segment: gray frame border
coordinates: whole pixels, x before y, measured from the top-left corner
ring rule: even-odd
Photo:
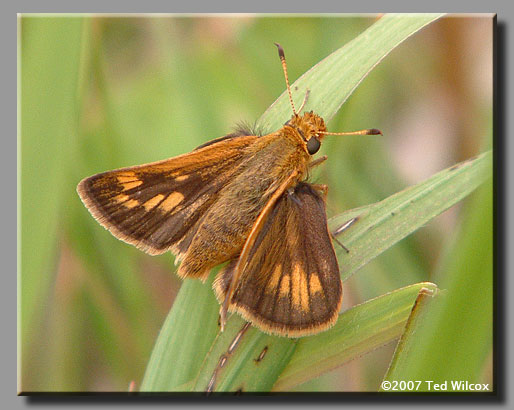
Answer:
[[[1,25],[3,49],[17,53],[17,24],[16,13],[21,12],[104,12],[116,12],[135,13],[144,11],[159,12],[211,13],[218,12],[328,13],[333,12],[358,13],[384,11],[422,12],[433,11],[468,12],[498,12],[498,35],[496,39],[496,106],[495,149],[496,171],[495,192],[497,196],[495,219],[497,223],[496,240],[497,295],[500,299],[497,309],[498,363],[506,367],[504,372],[496,373],[499,382],[497,386],[503,393],[495,400],[475,400],[483,405],[487,403],[505,405],[513,401],[507,390],[511,384],[510,372],[514,367],[513,355],[507,349],[514,340],[512,326],[508,327],[509,317],[513,316],[514,304],[509,296],[514,293],[514,282],[507,273],[513,272],[513,254],[508,252],[512,245],[513,221],[508,212],[514,208],[512,182],[514,167],[507,159],[514,158],[514,144],[508,140],[511,114],[509,103],[513,92],[507,73],[512,71],[512,53],[509,53],[512,34],[512,6],[499,0],[493,0],[485,3],[475,0],[464,3],[434,0],[429,4],[395,0],[387,2],[387,7],[377,1],[362,1],[343,4],[329,0],[308,1],[304,0],[288,0],[280,3],[264,0],[250,4],[232,0],[209,3],[205,0],[191,0],[186,3],[172,3],[162,0],[143,2],[127,1],[122,4],[95,0],[73,4],[59,0],[51,0],[43,3],[32,1],[7,4],[2,7],[2,18],[7,24]],[[11,332],[4,332],[2,355],[2,398],[7,408],[17,409],[29,406],[58,406],[65,409],[79,403],[82,408],[103,408],[114,404],[146,407],[150,405],[186,404],[178,396],[170,400],[112,400],[106,396],[88,397],[83,400],[63,396],[63,400],[52,400],[16,397],[17,356],[12,351],[17,348],[16,333],[17,320],[15,315],[16,293],[12,291],[16,286],[16,241],[12,239],[17,233],[17,223],[12,214],[15,201],[2,201],[3,231],[2,252],[7,262],[3,270],[6,283],[2,288],[2,323],[6,323]],[[2,142],[3,147],[1,163],[3,174],[10,176],[17,165],[13,151],[17,150],[17,141],[10,136],[16,133],[13,119],[17,114],[15,104],[7,102],[8,97],[16,94],[17,99],[16,83],[10,75],[13,65],[8,63],[3,66],[6,73],[2,78],[6,92],[2,93],[4,104],[3,116],[7,125]],[[348,400],[329,398],[329,403],[352,405],[364,403],[368,405],[391,403],[391,400],[356,398],[350,396]],[[12,199],[17,194],[17,182],[8,177],[7,191]],[[286,400],[273,400],[273,406],[298,405],[299,401]],[[439,406],[452,404],[442,396],[431,404],[424,398],[424,404]],[[395,397],[394,402],[412,404],[418,401],[415,397]],[[317,396],[312,399],[302,400],[306,404],[313,404],[323,398]],[[188,403],[194,405],[208,402],[198,399]],[[228,397],[222,401],[215,400],[216,404],[229,403]]]

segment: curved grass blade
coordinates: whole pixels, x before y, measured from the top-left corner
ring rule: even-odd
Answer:
[[[194,391],[214,392],[254,392],[271,390],[274,382],[279,376],[283,368],[287,365],[295,347],[295,342],[290,339],[271,336],[266,334],[251,326],[238,316],[232,315],[231,320],[228,321],[226,330],[217,337],[200,371],[194,387]]]
[[[361,267],[394,244],[424,225],[433,218],[446,210],[471,193],[488,178],[492,176],[492,156],[490,151],[474,158],[461,162],[434,175],[422,183],[410,187],[387,198],[380,202],[345,212],[329,220],[329,225],[333,232],[337,232],[346,224],[356,218],[352,224],[339,235],[342,242],[352,251],[348,254],[341,251],[339,258],[343,281]]]
[[[307,90],[310,90],[309,98],[304,111],[313,110],[327,121],[331,119],[360,83],[381,60],[402,42],[425,26],[442,16],[442,14],[386,14],[360,35],[328,56],[305,73],[291,85],[296,106],[299,107],[306,94]],[[257,122],[257,127],[266,130],[274,130],[281,126],[291,115],[291,108],[286,90],[282,95],[270,106]]]
[[[195,377],[218,331],[217,321],[218,317],[218,304],[211,289],[212,279],[204,284],[197,280],[188,279],[184,281],[173,306],[161,330],[147,367],[140,391],[172,391]],[[190,303],[194,300],[198,303]]]
[[[341,252],[339,259],[342,269],[342,277],[347,277],[379,254],[453,205],[471,192],[486,179],[491,168],[491,154],[488,152],[477,157],[460,163],[440,172],[427,180],[398,193],[378,203],[352,210],[332,219],[330,225],[334,226],[342,226],[354,218],[359,218],[340,235],[352,251],[348,254]],[[249,377],[262,378],[266,368],[263,366],[252,375],[240,373],[243,363],[248,363],[241,359],[236,359],[240,365],[228,366],[217,379],[217,387],[225,391],[235,391],[240,386],[263,388]],[[260,339],[253,349],[247,349],[240,355],[248,361],[253,357],[258,357],[264,346],[275,346],[285,354],[289,354],[289,349],[295,342],[291,340],[271,336],[256,332]],[[313,346],[319,344],[319,349],[329,351],[334,350],[327,341],[343,326],[349,325],[342,319],[346,313],[342,313],[334,329],[327,332],[299,340],[298,346],[305,340],[313,340]],[[376,347],[372,342],[360,346],[361,350],[348,351],[341,355],[340,362],[332,357],[324,365],[323,360],[314,360],[312,366],[330,370],[330,362],[341,364]],[[219,354],[226,349],[227,341],[223,340],[216,344],[203,367],[201,372],[206,371],[210,376],[219,361]],[[273,388],[285,389],[321,374],[310,371],[305,372],[310,376],[302,379],[294,369],[291,381]],[[381,335],[368,336],[382,344],[400,335],[409,313],[407,312],[401,329],[397,328],[389,335],[385,330]],[[196,388],[204,388],[208,376],[203,375],[199,378],[204,384],[197,384]],[[365,325],[356,320],[350,323],[357,329]],[[270,370],[265,378],[269,386],[273,377]],[[297,359],[295,350],[290,360],[294,363]],[[272,374],[282,374],[275,369],[280,364],[276,363]],[[232,317],[228,323],[242,320],[237,317]],[[387,322],[387,316],[375,319]],[[411,308],[415,297],[410,303]],[[349,331],[346,327],[343,333]],[[230,381],[225,382],[223,377]]]
[[[483,379],[485,364],[492,351],[493,324],[493,274],[492,223],[493,219],[492,186],[488,184],[479,190],[467,209],[457,237],[454,242],[456,246],[449,251],[438,276],[446,292],[445,297],[430,301],[422,310],[417,319],[410,322],[404,336],[396,351],[385,379],[390,381],[395,380],[431,380],[438,384],[447,381],[467,381],[474,384],[489,381]],[[420,386],[424,390],[431,391],[426,383]],[[489,392],[494,387],[489,384]],[[448,383],[449,390],[453,387]]]
[[[308,381],[349,361],[381,346],[397,338],[402,334],[416,299],[421,290],[426,289],[432,292],[437,292],[437,286],[428,282],[408,286],[383,295],[356,306],[340,314],[338,321],[332,329],[317,336],[306,337],[299,340],[292,358],[273,387],[273,391],[287,391],[299,384]]]
[[[327,119],[333,116],[337,110],[361,81],[380,60],[404,40],[441,15],[425,15],[386,15],[366,31],[350,43],[311,69],[292,86],[299,85],[297,98],[302,100],[308,87],[312,91],[307,108],[313,109]],[[194,331],[185,331],[186,322],[182,320],[177,326],[178,315],[174,311],[191,312],[204,303],[205,293],[198,290],[198,294],[194,295],[190,291],[191,284],[184,284],[157,341],[141,390],[172,390],[177,386],[187,386],[192,374],[200,369],[199,359],[191,359],[182,354],[181,348],[173,345],[188,345],[187,353],[200,357],[207,354],[206,345],[212,344],[216,336],[212,330],[206,333],[202,331],[204,325],[213,328],[204,321],[201,326],[194,325]],[[257,127],[276,129],[290,116],[291,111],[286,98],[282,96],[268,109],[257,123]],[[270,369],[270,374],[261,370],[251,372],[252,377],[266,380],[266,385],[272,385],[278,376],[276,369]],[[219,308],[215,302],[209,305],[212,310],[212,314],[206,314],[204,318],[216,323]],[[288,345],[292,340],[265,335],[266,338],[279,339],[284,351],[289,351]],[[256,343],[249,357],[258,357],[261,352],[262,344]],[[233,382],[218,385],[223,389],[238,385],[237,378],[232,378]],[[209,373],[219,358],[215,358],[210,365],[205,364],[201,367]],[[238,320],[234,314],[227,323],[227,327],[231,326],[231,321]],[[183,360],[187,363],[177,369],[177,363]],[[247,379],[247,386],[258,386]],[[203,286],[212,295],[211,287]],[[181,295],[186,292],[190,293],[189,298]],[[196,380],[204,379],[203,372]],[[194,361],[194,366],[189,366]]]

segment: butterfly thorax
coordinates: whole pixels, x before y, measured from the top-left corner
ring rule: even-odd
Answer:
[[[245,158],[237,168],[237,171],[221,190],[215,203],[206,213],[202,219],[195,237],[188,248],[178,272],[179,276],[205,277],[212,267],[235,257],[241,250],[253,224],[268,201],[280,186],[294,174],[290,182],[291,187],[305,178],[311,155],[306,151],[306,143],[301,139],[299,132],[290,126],[285,126],[273,133],[260,137],[245,149]]]

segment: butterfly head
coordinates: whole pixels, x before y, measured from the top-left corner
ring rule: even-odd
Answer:
[[[293,113],[293,115],[289,121],[285,123],[285,126],[289,126],[294,129],[304,142],[306,150],[311,156],[318,152],[321,146],[321,141],[324,135],[382,135],[381,131],[377,129],[366,129],[358,131],[348,132],[327,132],[323,118],[313,113],[313,111],[305,112],[302,117],[300,113],[306,102],[310,92],[308,89],[304,100],[298,112],[295,108],[288,77],[284,49],[277,43],[275,43],[278,49],[279,56],[282,64],[289,99]]]
[[[294,129],[302,139],[305,144],[307,152],[311,155],[317,153],[320,148],[322,139],[326,132],[326,127],[323,118],[311,112],[306,112],[301,116],[295,113],[285,125]]]

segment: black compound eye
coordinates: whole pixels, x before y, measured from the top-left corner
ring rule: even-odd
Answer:
[[[307,149],[310,155],[317,153],[320,148],[321,144],[319,140],[313,137],[311,137],[307,143]]]

